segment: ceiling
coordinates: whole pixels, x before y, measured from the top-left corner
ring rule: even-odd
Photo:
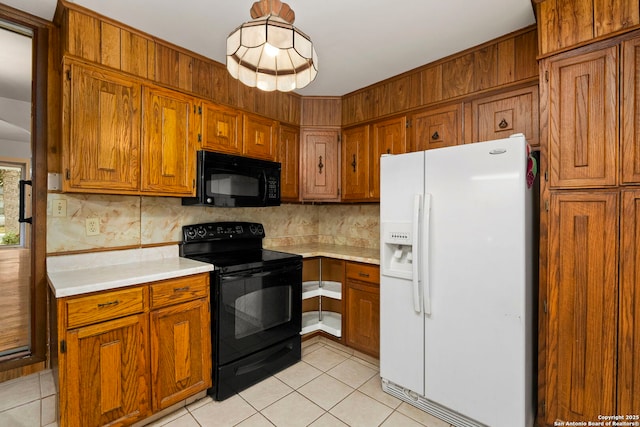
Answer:
[[[302,95],[339,96],[535,23],[531,0],[397,0],[393,1],[371,0],[287,0],[296,15],[295,26],[311,37],[319,58],[319,72],[315,81],[297,92]],[[237,26],[250,19],[249,11],[254,0],[68,0],[75,3],[160,38],[225,64],[226,38]],[[52,20],[57,0],[0,0],[4,3],[48,20]]]

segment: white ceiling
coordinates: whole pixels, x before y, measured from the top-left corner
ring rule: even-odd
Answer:
[[[296,15],[295,25],[312,38],[319,58],[319,73],[315,81],[297,92],[306,96],[316,95],[339,96],[527,26],[535,22],[530,0],[287,0]],[[254,0],[69,0],[75,3],[160,38],[225,64],[226,38],[237,26],[250,19],[249,11]],[[57,0],[0,0],[6,4],[51,21]]]

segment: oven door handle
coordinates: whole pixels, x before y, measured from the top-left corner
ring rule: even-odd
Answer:
[[[245,274],[229,275],[223,275],[222,278],[224,280],[236,280],[244,278],[257,277],[255,278],[266,277],[271,275],[275,272],[271,271],[266,271],[264,272],[253,272]]]
[[[222,281],[229,281],[236,280],[253,277],[258,278],[273,276],[273,275],[296,270],[296,269],[301,268],[297,265],[291,265],[278,268],[259,271],[253,270],[243,273],[242,272],[235,274],[222,274],[221,277]]]

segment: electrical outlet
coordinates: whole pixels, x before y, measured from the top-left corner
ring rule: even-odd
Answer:
[[[99,235],[100,233],[100,222],[99,218],[87,218],[85,223],[86,229],[86,235],[88,236],[92,236]]]
[[[55,217],[66,217],[67,213],[67,207],[66,200],[62,199],[57,199],[59,200],[53,200],[52,205],[52,216]]]

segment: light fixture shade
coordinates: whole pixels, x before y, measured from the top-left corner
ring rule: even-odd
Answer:
[[[248,86],[255,87],[265,91],[271,91],[276,90],[284,92],[290,91],[304,87],[314,80],[317,74],[318,61],[316,53],[310,38],[293,26],[292,22],[288,22],[277,15],[270,13],[245,23],[232,32],[227,39],[227,69],[232,76]]]

